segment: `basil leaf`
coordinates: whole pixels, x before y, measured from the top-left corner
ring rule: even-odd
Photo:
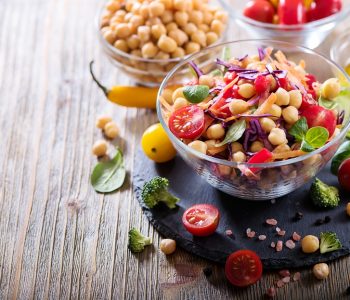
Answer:
[[[123,157],[121,150],[117,149],[117,152],[113,159],[105,162],[101,162],[96,165],[91,175],[91,183],[93,187],[97,192],[106,193],[111,192],[116,190],[122,186],[124,182],[126,174]]]
[[[331,172],[335,175],[337,175],[340,164],[346,159],[350,157],[350,141],[346,141],[340,146],[332,160],[331,165]]]
[[[301,144],[301,148],[300,149],[305,152],[311,152],[315,150],[313,147],[304,140],[303,140]]]
[[[194,85],[192,86],[187,86],[183,89],[183,93],[185,97],[189,102],[194,103],[199,103],[201,102],[208,97],[209,93],[209,87],[205,85]]]
[[[302,117],[293,125],[289,131],[289,135],[290,133],[297,141],[301,142],[304,138],[308,130],[308,126],[307,121],[305,117]]]
[[[231,143],[236,141],[240,139],[243,135],[246,129],[246,122],[245,120],[241,120],[237,122],[236,122],[230,126],[229,130],[228,130],[224,139],[222,142],[215,145],[216,147],[220,147],[228,143]]]
[[[311,147],[315,148],[319,148],[323,146],[327,141],[329,137],[329,133],[327,129],[323,127],[319,126],[315,126],[317,127],[310,128],[307,132],[304,139]]]
[[[321,96],[320,96],[318,100],[319,105],[323,107],[331,110],[337,108],[338,104],[336,101],[326,99]]]

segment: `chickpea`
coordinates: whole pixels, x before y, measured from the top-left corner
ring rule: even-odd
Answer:
[[[176,99],[181,97],[184,98],[183,89],[183,87],[181,87],[177,88],[173,93],[172,96],[172,100],[175,101]]]
[[[103,129],[106,124],[111,121],[112,121],[112,118],[110,116],[106,115],[101,115],[103,116],[99,116],[96,121],[96,127],[102,129]]]
[[[175,240],[169,239],[163,239],[160,243],[160,249],[164,254],[169,255],[175,252],[176,248],[176,244]]]
[[[160,35],[165,35],[166,33],[166,29],[164,25],[162,24],[156,24],[152,26],[151,25],[151,30],[152,36],[156,39],[158,39],[162,36]]]
[[[226,12],[222,11],[216,11],[214,15],[214,19],[216,19],[222,22],[222,23],[226,23],[228,19],[228,14]]]
[[[225,135],[225,130],[221,124],[216,124],[209,126],[209,127],[206,132],[207,137],[210,139],[220,139],[224,137]]]
[[[239,87],[238,93],[243,97],[247,99],[249,99],[255,95],[256,93],[255,86],[249,83],[243,83],[245,84],[241,84]]]
[[[187,6],[186,0],[174,0],[173,3],[173,7],[177,10],[182,11],[186,11],[188,8],[188,4]]]
[[[110,30],[106,30],[103,34],[104,39],[109,43],[112,44],[114,43],[117,37],[115,33],[112,30],[108,29]]]
[[[272,145],[278,146],[279,145],[284,144],[288,142],[286,136],[285,131],[279,128],[273,128],[270,133],[268,137],[268,139]]]
[[[214,86],[215,82],[214,78],[210,75],[201,75],[199,79],[199,84],[201,85],[205,85],[209,87],[210,88]]]
[[[264,148],[264,144],[260,141],[254,141],[251,146],[250,149],[250,151],[254,153],[258,152]]]
[[[298,90],[292,90],[288,92],[290,97],[289,105],[296,107],[297,109],[300,108],[300,107],[302,103],[302,95],[300,91]]]
[[[273,104],[270,111],[268,112],[273,116],[278,118],[281,117],[282,111],[281,107],[275,104]]]
[[[329,268],[327,264],[325,263],[321,263],[314,265],[313,269],[313,273],[316,278],[320,280],[326,279],[328,277],[329,273]]]
[[[275,91],[277,87],[277,83],[274,77],[270,74],[271,75],[267,75],[266,78],[269,81],[270,91]]]
[[[164,89],[161,96],[165,99],[167,103],[172,104],[173,104],[173,100],[172,97],[173,91],[171,89],[165,88],[167,89]]]
[[[159,51],[155,57],[153,58],[158,59],[162,59],[166,60],[170,58],[170,54],[160,51]],[[156,69],[158,68],[159,70],[159,66],[155,66],[157,67]]]
[[[310,235],[308,235],[304,237],[301,242],[302,251],[305,253],[312,253],[316,252],[319,248],[319,240],[316,236]]]
[[[111,0],[113,1],[109,1],[106,5],[106,9],[111,12],[113,13],[120,9],[121,6],[119,2],[115,1]]]
[[[203,23],[203,15],[202,11],[194,10],[189,12],[189,22],[191,22],[197,25],[199,25]]]
[[[184,49],[180,47],[177,47],[175,51],[171,53],[172,58],[181,58],[185,56],[185,54],[186,54]]]
[[[164,13],[165,9],[165,5],[164,4],[159,2],[155,2],[153,1],[148,5],[149,7],[149,15],[152,17],[156,17],[160,16]]]
[[[249,105],[246,101],[239,99],[235,99],[229,103],[229,108],[232,114],[234,114],[234,115],[242,113],[248,110],[249,109]]]
[[[134,2],[132,1],[126,1],[125,5],[125,9],[130,12],[132,9]]]
[[[246,160],[246,155],[241,151],[237,151],[239,152],[234,153],[232,156],[233,161],[238,163],[245,162]]]
[[[271,132],[272,129],[276,127],[276,124],[275,123],[272,119],[265,117],[263,118],[261,118],[260,121],[259,121],[263,130],[268,133]]]
[[[201,153],[206,154],[208,147],[206,143],[198,140],[196,140],[188,144],[188,146],[197,151]]]
[[[129,48],[133,50],[137,49],[138,47],[139,49],[140,44],[140,40],[138,36],[139,35],[133,34],[135,35],[130,36],[127,40],[126,42],[128,47]]]
[[[182,11],[177,11],[174,16],[174,19],[176,23],[180,26],[184,26],[188,23],[189,17],[189,16],[186,12]]]
[[[168,32],[178,29],[178,27],[176,23],[172,22],[166,25],[166,27],[167,32]]]
[[[347,215],[350,216],[350,201],[348,204],[347,202],[346,211]]]
[[[197,31],[197,26],[195,24],[191,23],[187,23],[184,27],[183,25],[183,29],[186,34],[190,36],[192,34]]]
[[[327,80],[322,84],[321,93],[322,97],[323,97],[330,100],[334,99],[340,93],[341,87],[338,79],[336,78],[331,78]]]
[[[103,129],[105,134],[108,138],[113,139],[117,137],[119,133],[119,130],[116,123],[113,121],[109,121],[111,122],[106,123]]]
[[[129,23],[132,17],[133,17],[133,13],[129,13],[131,12],[127,13],[126,14],[124,17],[124,21],[127,25],[128,21]]]
[[[139,14],[145,19],[147,19],[149,16],[149,11],[148,4],[144,3],[139,9]]]
[[[122,39],[117,40],[114,44],[114,47],[124,52],[128,52],[129,50],[129,49],[128,45],[126,41]]]
[[[100,140],[95,142],[92,148],[92,152],[94,156],[100,157],[105,155],[107,151],[107,142],[103,140]]]
[[[191,40],[196,43],[197,43],[203,47],[206,47],[206,35],[203,31],[199,30],[191,34]]]
[[[289,124],[293,124],[298,121],[299,117],[298,109],[296,107],[292,106],[288,106],[282,110],[282,115],[284,120]]]
[[[187,34],[183,31],[179,29],[175,29],[175,30],[170,31],[168,35],[173,39],[175,40],[178,46],[181,46],[187,42],[188,42],[188,38]]]
[[[322,159],[322,156],[320,154],[316,154],[307,159],[305,159],[302,161],[304,165],[309,166],[314,166],[319,163]]]
[[[122,10],[118,10],[115,14],[113,18],[116,18],[116,21],[121,22],[123,22],[126,14],[126,11]]]
[[[287,143],[283,143],[285,144],[281,144],[276,147],[273,151],[273,153],[281,153],[286,152],[291,150],[291,149]]]
[[[129,26],[127,25],[129,24],[122,23],[117,25],[115,30],[116,34],[119,38],[125,38],[129,36],[130,36],[131,32],[131,30]]]
[[[210,27],[212,31],[213,31],[219,35],[224,31],[224,25],[221,21],[217,20],[213,20],[211,24],[211,27]]]
[[[232,168],[228,166],[224,165],[219,165],[221,164],[217,165],[218,169],[219,172],[221,176],[229,176],[231,174]]]
[[[205,143],[207,145],[207,149],[209,150],[214,149],[216,149],[216,141],[214,140],[206,140]]]
[[[165,35],[162,35],[159,39],[157,44],[159,48],[163,51],[167,53],[170,53],[176,50],[177,46],[177,44],[175,40]]]
[[[139,28],[138,26],[137,32],[138,36],[140,40],[140,41],[144,42],[148,42],[150,39],[151,32],[151,28],[148,26],[140,26]]]
[[[161,17],[161,19],[163,23],[163,24],[167,24],[173,21],[174,20],[173,13],[171,11],[167,10],[166,10]]]
[[[153,18],[149,18],[146,22],[145,25],[150,26],[150,27],[154,25],[161,24],[162,24],[162,22],[160,18],[156,17],[151,17]]]
[[[207,45],[211,45],[215,43],[216,41],[217,43],[218,38],[219,38],[217,34],[213,32],[210,32],[206,33],[206,41]]]
[[[138,15],[133,15],[130,20],[130,22],[135,28],[139,28],[138,27],[143,25],[144,24],[144,20],[142,16]]]
[[[185,44],[185,50],[186,54],[190,54],[200,51],[200,45],[197,43],[193,42],[189,42]]]
[[[203,22],[208,25],[210,25],[213,20],[213,14],[209,11],[204,11],[203,14]]]
[[[132,50],[130,53],[131,55],[139,57],[142,57],[142,53],[141,50],[137,49],[138,50]]]
[[[244,151],[243,146],[241,143],[237,142],[233,142],[231,145],[231,147],[232,153],[239,152],[239,151],[243,152]]]
[[[182,97],[178,98],[174,101],[173,107],[174,111],[179,109],[188,105],[188,101],[184,98],[180,98]]]
[[[147,42],[149,43],[144,44],[141,50],[142,52],[142,56],[145,58],[154,58],[158,52],[158,48],[151,42]]]
[[[275,104],[279,106],[284,106],[288,105],[290,100],[290,96],[288,92],[284,89],[279,87],[275,93],[277,98]]]

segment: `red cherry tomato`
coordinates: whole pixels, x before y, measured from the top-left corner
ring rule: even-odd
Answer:
[[[253,1],[249,1],[245,7],[243,14],[247,17],[253,19],[257,21],[268,23],[272,23],[274,18],[275,10],[273,6],[269,1],[265,0],[257,0]]]
[[[234,285],[240,287],[245,287],[253,284],[257,282],[261,278],[263,269],[261,260],[258,255],[254,252],[250,250],[240,250],[233,253],[227,258],[225,266],[225,273],[228,280]]]
[[[269,88],[269,81],[265,76],[261,75],[260,75],[255,79],[254,83],[256,91],[258,94],[262,94],[266,92]]]
[[[343,161],[339,168],[338,173],[338,180],[340,184],[345,190],[350,191],[350,159],[345,159],[347,160]]]
[[[174,135],[179,138],[188,139],[193,139],[199,137],[202,133],[204,129],[205,124],[204,113],[202,109],[195,105],[190,105],[177,110],[172,113],[169,119],[169,128]]]
[[[325,18],[338,12],[342,9],[342,1],[340,0],[314,0],[316,1],[312,3],[310,8],[307,13],[307,21],[310,22],[321,19]]]
[[[280,24],[289,25],[295,25],[302,24],[306,22],[306,12],[305,8],[303,4],[303,0],[280,0],[279,3],[278,8],[278,12],[279,20]]]
[[[224,82],[227,84],[231,83],[237,76],[236,72],[226,72],[224,76]]]
[[[218,209],[212,205],[208,204],[198,204],[191,207],[184,212],[182,219],[183,224],[187,231],[196,236],[209,236],[215,232],[219,222],[220,216]]]
[[[335,130],[336,126],[336,119],[335,115],[332,111],[325,108],[321,106],[316,105],[312,105],[307,107],[302,111],[301,115],[307,119],[307,121],[309,128],[311,128],[317,126],[321,126],[327,129],[329,133],[329,136],[332,136]]]

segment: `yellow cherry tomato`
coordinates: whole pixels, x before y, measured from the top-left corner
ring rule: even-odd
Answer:
[[[170,140],[160,123],[155,124],[150,126],[143,134],[141,142],[142,148],[147,157],[152,160],[156,162],[161,163],[166,162],[174,158],[176,154],[176,150]]]

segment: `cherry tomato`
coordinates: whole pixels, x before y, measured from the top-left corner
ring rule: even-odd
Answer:
[[[257,21],[268,23],[272,23],[274,18],[275,10],[273,6],[269,1],[265,0],[257,0],[253,1],[253,0],[248,2],[244,9],[243,14],[247,17],[253,19]]]
[[[343,161],[339,168],[338,173],[338,180],[340,184],[345,190],[350,191],[350,159],[345,159],[347,160]]]
[[[194,139],[200,136],[204,129],[205,124],[204,113],[202,109],[195,105],[191,105],[184,107],[177,110],[172,113],[169,119],[169,128],[174,135],[179,138],[188,139]]]
[[[248,161],[248,163],[254,164],[261,163],[266,163],[271,161],[273,156],[273,155],[270,151],[265,148],[264,148],[258,152],[251,157]],[[250,168],[250,171],[254,173],[258,172],[261,169],[257,168]]]
[[[309,128],[311,128],[317,126],[321,126],[327,129],[329,133],[329,136],[332,136],[335,130],[336,126],[336,117],[334,113],[332,111],[325,108],[321,106],[315,105],[311,105],[306,108],[302,111],[301,115],[307,119],[307,121]]]
[[[225,273],[228,280],[234,285],[240,287],[245,287],[253,284],[257,282],[261,278],[263,269],[261,260],[258,255],[254,252],[250,250],[240,250],[233,253],[227,258],[225,266]]]
[[[159,122],[149,127],[144,133],[142,137],[141,142],[142,148],[147,157],[156,162],[161,163],[166,162],[174,158],[176,154],[176,150],[175,149],[163,128]]]
[[[315,0],[311,5],[311,6],[307,13],[307,21],[310,22],[321,19],[325,18],[338,12],[342,9],[342,1],[340,0]]]
[[[269,88],[269,81],[265,76],[261,75],[260,75],[255,79],[254,83],[256,91],[259,94],[265,93]]]
[[[183,224],[187,231],[196,236],[209,236],[215,232],[219,222],[220,216],[219,212],[217,208],[209,204],[198,204],[191,207],[184,212],[182,219]]]
[[[306,22],[306,12],[305,8],[303,4],[303,0],[280,0],[279,3],[278,9],[278,13],[280,24],[289,25],[295,25],[302,24]]]
[[[237,76],[236,72],[226,72],[224,76],[224,81],[227,85],[228,84],[234,80]]]

